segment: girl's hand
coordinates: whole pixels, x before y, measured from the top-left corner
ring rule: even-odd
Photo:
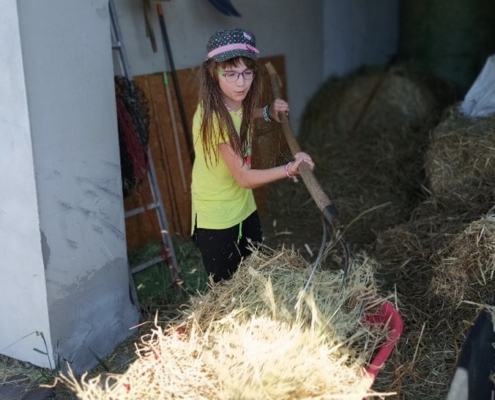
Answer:
[[[292,176],[299,174],[299,167],[302,162],[305,162],[309,166],[311,171],[313,170],[315,165],[310,156],[306,153],[303,152],[299,152],[295,154],[294,161],[290,163],[287,169],[288,173]]]
[[[269,110],[270,116],[272,119],[278,122],[281,122],[279,116],[279,112],[285,112],[287,116],[289,112],[289,106],[287,102],[281,99],[276,99],[270,106]]]

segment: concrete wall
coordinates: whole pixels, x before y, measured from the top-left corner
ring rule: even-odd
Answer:
[[[2,0],[0,18],[0,103],[0,290],[0,352],[18,358],[31,361],[39,365],[49,365],[49,359],[32,348],[45,351],[43,339],[37,332],[43,333],[49,348],[51,347],[45,274],[42,256],[34,162],[33,159],[31,129],[28,111],[27,96],[21,51],[21,45],[16,0]]]
[[[47,356],[43,361],[33,347],[42,348],[39,342],[36,347],[22,336],[40,330],[48,341],[49,353],[69,361],[77,374],[97,363],[91,351],[102,356],[114,349],[115,345],[130,334],[129,328],[137,322],[138,314],[130,299],[120,169],[108,8],[106,0],[81,1],[75,0],[2,0],[9,5],[7,20],[10,29],[3,34],[0,60],[8,59],[7,76],[2,83],[2,93],[12,93],[10,100],[3,96],[0,108],[2,174],[0,181],[2,189],[0,241],[5,248],[0,253],[1,272],[0,311],[2,326],[0,333],[0,350],[5,354],[40,365],[48,366]]]
[[[324,53],[323,64],[324,76],[343,76],[363,66],[370,65],[385,65],[397,56],[399,43],[399,26],[400,2],[395,0],[324,0],[323,30],[324,38]]]

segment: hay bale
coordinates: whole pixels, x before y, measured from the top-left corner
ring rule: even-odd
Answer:
[[[452,238],[446,249],[442,252],[440,265],[435,270],[435,274],[430,286],[430,291],[456,306],[464,300],[481,303],[488,303],[493,300],[493,286],[495,270],[495,214],[489,214],[471,223],[459,234]]]
[[[372,272],[376,263],[363,254],[351,259],[350,272],[344,291],[339,289],[342,279],[342,271],[320,269],[315,272],[308,292],[301,292],[311,272],[311,266],[293,252],[282,249],[274,252],[265,249],[263,253],[255,252],[240,268],[231,280],[213,286],[208,293],[194,297],[180,319],[169,324],[166,332],[159,325],[138,344],[138,359],[124,374],[78,380],[73,376],[64,376],[59,379],[72,388],[82,400],[119,398],[119,400],[138,399],[196,398],[201,399],[317,398],[321,399],[340,398],[360,399],[372,393],[369,388],[370,382],[363,370],[387,335],[384,327],[369,327],[362,320],[361,310],[373,310],[385,300],[376,297]]]
[[[434,129],[430,146],[426,155],[426,163],[425,167],[430,189],[436,197],[454,197],[468,202],[474,197],[480,194],[484,194],[494,198],[495,178],[495,161],[492,154],[495,147],[495,116],[474,118],[463,116],[456,105],[449,109],[441,123]]]
[[[443,109],[455,100],[455,92],[451,87],[425,70],[405,65],[397,65],[387,68],[364,68],[344,78],[331,77],[323,84],[308,103],[303,115],[301,129],[301,139],[309,144],[322,145],[332,145],[339,141],[369,136],[384,131],[393,139],[394,133],[406,127],[415,131],[435,123]]]
[[[450,92],[438,90],[445,84],[424,71],[404,66],[393,66],[388,69],[380,68],[369,68],[343,79],[330,78],[308,103],[303,116],[300,135],[301,145],[313,158],[316,164],[315,174],[322,187],[338,208],[346,239],[351,245],[362,248],[374,242],[378,233],[405,221],[421,198],[424,181],[424,153],[428,140],[428,129],[436,121],[441,111],[452,98],[444,94]],[[306,232],[317,241],[321,234],[321,225],[316,214],[308,211],[312,204],[301,210],[301,204],[308,204],[308,198],[292,194],[294,190],[285,184],[272,185],[272,219],[287,222],[288,226],[284,229],[289,231]],[[286,238],[292,244],[298,241],[310,242],[309,238],[302,239],[298,236]],[[294,228],[295,221],[304,226]],[[301,249],[301,243],[296,243],[297,247]]]
[[[379,268],[375,275],[381,282],[381,290],[395,291],[404,321],[404,333],[390,361],[376,382],[376,389],[398,391],[400,398],[427,398],[442,399],[446,396],[455,369],[459,349],[471,324],[477,316],[477,310],[470,303],[460,303],[460,298],[484,304],[492,299],[492,284],[483,285],[483,278],[488,284],[493,267],[492,248],[494,220],[489,211],[489,217],[479,217],[490,210],[490,204],[485,205],[479,199],[474,203],[454,201],[442,201],[433,197],[415,209],[409,221],[379,234],[372,253],[378,262]]]
[[[361,145],[357,142],[343,142],[338,145],[330,147],[306,147],[305,149],[312,157],[316,165],[314,173],[321,187],[338,209],[346,241],[357,248],[361,248],[374,242],[378,233],[407,220],[419,200],[420,193],[419,188],[423,182],[421,146],[401,147],[393,147],[389,143],[387,152],[382,146]],[[269,213],[264,224],[267,239],[272,246],[278,245],[282,240],[287,245],[294,245],[302,251],[304,243],[308,243],[312,248],[319,248],[322,232],[319,211],[302,183],[295,185],[283,181],[269,185]],[[269,230],[273,220],[277,220],[277,225],[270,237]],[[276,236],[280,231],[293,232],[293,235]],[[399,137],[405,137],[399,132]]]

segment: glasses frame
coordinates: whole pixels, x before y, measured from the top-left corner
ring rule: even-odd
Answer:
[[[241,72],[231,71],[227,71],[229,73],[233,73],[237,74],[237,75],[234,80],[228,80],[231,78],[227,78],[226,73],[225,75],[226,72],[219,69],[217,69],[218,74],[224,77],[226,81],[230,83],[234,83],[238,81],[241,75],[243,76],[244,81],[251,81],[253,80],[256,73],[256,70],[252,68],[249,68]],[[247,71],[251,71],[252,73],[252,77],[247,79],[245,75],[244,75]]]

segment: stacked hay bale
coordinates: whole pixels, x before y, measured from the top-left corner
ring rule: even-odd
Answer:
[[[377,382],[377,387],[383,390],[396,390],[404,398],[444,399],[451,381],[460,349],[470,325],[477,315],[477,308],[474,304],[487,304],[493,300],[494,270],[493,250],[495,245],[495,229],[494,216],[490,213],[489,206],[443,203],[430,199],[415,210],[411,220],[381,233],[375,244],[374,256],[379,262],[380,268],[377,272],[384,291],[390,290],[396,293],[405,326],[404,333],[390,362]]]
[[[308,103],[303,116],[300,133],[300,144],[316,161],[315,174],[326,193],[335,203],[340,212],[341,220],[347,227],[345,235],[348,242],[357,246],[373,243],[377,233],[406,220],[414,207],[418,204],[424,179],[424,156],[429,138],[428,133],[437,121],[445,107],[454,101],[454,91],[426,71],[403,65],[388,68],[367,68],[345,78],[330,78],[318,91]],[[273,213],[283,214],[287,222],[286,230],[295,231],[294,222],[308,220],[307,226],[297,226],[297,232],[311,231],[317,242],[319,235],[318,213],[308,201],[308,196],[304,189],[297,190],[288,184],[273,184],[272,203],[277,206]]]
[[[474,118],[465,116],[459,111],[459,107],[455,105],[449,109],[448,113],[439,125],[434,129],[430,146],[426,156],[426,170],[431,191],[437,198],[450,197],[469,202],[473,202],[480,193],[495,200],[495,161],[493,155],[495,140],[495,116]]]
[[[376,390],[399,392],[399,398],[443,399],[447,393],[461,345],[478,311],[477,305],[493,301],[494,269],[493,249],[495,245],[493,211],[495,174],[491,153],[495,146],[495,117],[473,119],[461,116],[456,105],[441,113],[454,97],[442,98],[434,88],[432,97],[410,89],[405,83],[403,92],[411,93],[413,100],[405,95],[403,108],[398,100],[396,110],[387,104],[388,99],[396,99],[394,90],[387,91],[384,85],[388,78],[377,79],[375,75],[374,84],[363,85],[365,77],[328,81],[308,106],[301,133],[301,145],[315,158],[317,166],[316,174],[325,191],[335,202],[346,224],[358,217],[360,219],[343,234],[346,240],[357,245],[365,245],[379,263],[377,274],[384,292],[390,291],[396,295],[405,321],[405,331],[391,360],[377,379]],[[287,222],[289,227],[294,226],[294,221],[303,220],[308,208],[308,196],[291,188],[291,192],[280,190],[275,204],[287,214],[289,209],[301,210]],[[358,101],[366,96],[346,94],[351,86],[360,82],[373,96],[373,101]],[[321,237],[316,213],[310,224],[296,227],[293,231],[303,232],[311,228],[316,241]],[[371,107],[382,89],[385,95],[374,112]],[[418,201],[417,191],[422,184],[425,190],[423,202]],[[405,114],[416,103],[420,103],[417,113]],[[372,112],[383,113],[382,117],[371,118]],[[410,77],[399,74],[396,82]],[[350,106],[341,104],[345,99],[350,100]],[[362,216],[366,210],[374,210]],[[388,207],[378,208],[383,203]]]
[[[293,252],[282,249],[275,252],[256,252],[242,265],[232,280],[213,286],[207,294],[193,298],[184,314],[165,330],[157,326],[150,335],[144,337],[138,348],[139,357],[124,374],[110,376],[102,383],[101,377],[79,381],[72,376],[60,378],[82,399],[87,400],[116,398],[120,400],[133,399],[249,399],[346,398],[359,399],[371,394],[371,383],[364,370],[375,350],[384,342],[386,334],[385,327],[369,326],[363,322],[361,312],[364,299],[369,298],[364,307],[365,312],[380,306],[384,300],[376,299],[373,275],[375,262],[364,255],[359,255],[351,260],[349,279],[344,290],[339,289],[343,274],[337,270],[319,270],[313,275],[309,291],[301,292],[311,273],[311,266]]]
[[[493,301],[495,232],[495,222],[493,212],[495,176],[490,153],[495,146],[495,117],[469,118],[460,114],[457,106],[452,106],[445,114],[443,119],[432,132],[432,141],[426,156],[426,167],[431,197],[414,211],[410,220],[380,234],[375,244],[374,254],[381,266],[379,273],[385,283],[395,290],[405,319],[405,332],[387,372],[380,377],[379,387],[398,390],[407,398],[425,397],[439,399],[445,398],[452,378],[460,348],[472,323],[477,316],[478,308]],[[395,371],[401,371],[399,377]]]
[[[383,68],[364,68],[344,78],[329,78],[308,103],[304,113],[301,131],[301,138],[305,143],[328,147],[350,139],[354,140],[381,134],[386,135],[388,139],[394,140],[394,135],[404,127],[409,127],[414,131],[436,123],[440,113],[446,106],[454,101],[455,93],[448,85],[425,70],[403,64]]]

